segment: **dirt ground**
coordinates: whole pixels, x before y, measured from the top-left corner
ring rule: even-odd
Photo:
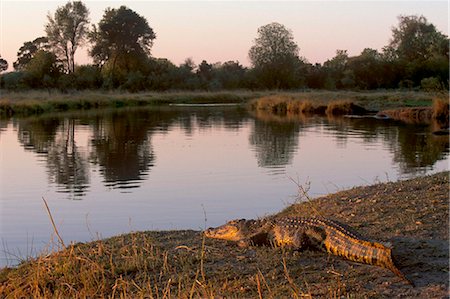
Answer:
[[[349,225],[362,235],[377,241],[390,242],[399,268],[416,286],[412,287],[386,269],[352,262],[320,252],[304,251],[300,252],[268,247],[241,248],[230,242],[203,238],[200,231],[137,232],[84,244],[77,244],[57,253],[24,263],[15,269],[0,270],[0,298],[51,297],[65,297],[192,298],[449,298],[449,171],[411,180],[358,187],[312,200],[303,197],[304,201],[290,206],[275,216],[322,216],[331,218]]]

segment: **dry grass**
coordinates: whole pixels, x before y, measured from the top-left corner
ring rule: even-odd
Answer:
[[[407,107],[405,108],[401,108],[395,109],[385,110],[379,113],[387,116],[392,119],[401,121],[406,123],[415,124],[430,124],[432,117],[432,107]]]
[[[447,98],[440,98],[436,97],[433,101],[432,110],[432,117],[436,122],[439,128],[442,129],[448,129],[449,127],[449,99]]]
[[[92,243],[71,245],[62,250],[48,255],[44,255],[21,265],[16,269],[2,270],[0,277],[0,298],[186,298],[215,298],[225,296],[230,298],[267,297],[276,298],[280,296],[299,297],[310,297],[302,284],[285,275],[293,264],[286,265],[286,254],[268,248],[260,252],[257,257],[239,248],[234,248],[224,252],[219,248],[206,246],[199,233],[193,231],[175,232],[179,240],[175,241],[171,233],[138,232]],[[280,261],[284,261],[283,267],[279,267],[276,276],[267,277],[270,267],[275,267]],[[230,260],[230,264],[224,264],[222,260]]]
[[[7,295],[12,298],[32,297],[37,298],[96,298],[103,297],[170,298],[177,294],[181,297],[208,297],[213,290],[208,288],[199,276],[198,261],[201,255],[199,250],[195,250],[194,254],[187,254],[183,248],[176,255],[157,246],[151,236],[141,233],[134,233],[129,235],[115,238],[114,240],[98,241],[88,246],[83,244],[71,245],[66,249],[47,256],[40,257],[30,263],[22,265],[7,275],[7,280],[1,284],[0,297]]]
[[[392,119],[400,121],[411,124],[431,124],[433,131],[440,132],[448,131],[449,125],[449,101],[447,97],[442,96],[438,96],[433,98],[432,105],[424,107],[405,107],[380,111],[379,115],[387,116]]]
[[[364,114],[368,112],[362,107],[353,103],[353,102],[346,100],[341,100],[331,101],[326,104],[322,104],[323,100],[318,103],[314,103],[310,100],[302,100],[293,98],[293,97],[280,95],[282,96],[269,96],[260,98],[252,101],[250,105],[251,110],[256,111],[265,111],[277,115],[300,115],[298,114],[309,115],[315,114],[322,115],[333,115],[335,116],[349,114]]]
[[[296,119],[302,120],[303,116],[314,115],[326,115],[330,117],[346,115],[362,115],[370,113],[375,113],[374,109],[378,110],[382,108],[378,115],[387,116],[392,119],[414,124],[433,124],[433,131],[447,132],[449,127],[449,106],[448,95],[418,92],[368,92],[364,93],[346,92],[323,92],[285,93],[281,93],[274,95],[266,96],[250,101],[250,110],[257,116],[269,119],[268,114],[286,118],[285,121],[290,121]]]

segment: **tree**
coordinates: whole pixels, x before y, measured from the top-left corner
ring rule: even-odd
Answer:
[[[0,56],[0,72],[2,72],[8,69],[8,62]]]
[[[448,37],[437,30],[433,24],[429,23],[424,16],[419,16],[413,15],[411,16],[399,16],[399,26],[392,29],[392,38],[389,44],[384,50],[389,56],[397,60],[405,75],[405,79],[412,81],[415,85],[419,85],[422,79],[430,77],[437,77],[443,85],[448,85],[448,77],[449,41]]]
[[[17,53],[17,60],[13,64],[14,69],[17,71],[24,70],[26,66],[34,56],[39,50],[43,50],[48,51],[50,46],[49,46],[47,37],[39,37],[31,41],[25,42],[23,46],[19,50]]]
[[[345,85],[342,81],[345,75],[345,72],[349,58],[346,50],[336,50],[336,56],[331,59],[332,60],[327,60],[324,64],[325,69],[328,74],[327,80],[325,84],[325,88],[333,89],[336,88],[341,88]]]
[[[218,64],[214,69],[215,75],[220,83],[221,87],[228,89],[232,89],[243,88],[245,83],[246,68],[245,68],[237,61],[228,61],[222,64]]]
[[[53,17],[49,13],[48,18],[48,22],[45,27],[45,30],[50,44],[56,55],[64,64],[66,71],[70,73],[75,71],[75,60],[74,56],[77,49],[84,41],[87,35],[89,19],[88,18],[89,12],[85,5],[80,1],[72,1],[57,9]]]
[[[25,69],[26,81],[29,86],[33,88],[46,87],[52,87],[60,73],[60,71],[56,62],[57,62],[56,56],[52,53],[44,50],[39,50],[31,60],[30,60]]]
[[[102,19],[97,26],[94,26],[90,36],[90,40],[93,45],[90,51],[90,55],[94,58],[94,62],[98,65],[103,67],[105,72],[109,75],[111,81],[119,76],[123,78],[131,71],[139,71],[139,67],[147,64],[145,60],[149,59],[151,52],[151,47],[156,36],[153,30],[148,24],[146,19],[127,7],[122,6],[118,9],[106,9]]]
[[[399,22],[398,27],[393,27],[392,32],[393,36],[390,42],[389,47],[393,49],[398,58],[406,61],[421,60],[426,60],[436,53],[440,53],[448,56],[448,41],[447,37],[438,31],[433,24],[429,23],[425,17],[412,15],[413,16],[398,16]]]
[[[280,24],[274,22],[258,28],[258,35],[249,51],[249,58],[262,84],[267,88],[292,88],[295,84],[296,74],[296,70],[300,62],[298,55],[299,49],[297,45],[294,41],[293,35],[291,31]]]
[[[352,71],[355,79],[355,83],[359,88],[364,89],[375,89],[380,87],[383,79],[384,75],[382,71],[382,56],[376,49],[365,48],[359,56],[351,57],[348,60],[347,65],[348,69]]]
[[[200,87],[202,89],[208,89],[210,83],[213,77],[213,65],[206,62],[208,61],[204,60],[198,65],[197,71],[197,75],[199,79]]]

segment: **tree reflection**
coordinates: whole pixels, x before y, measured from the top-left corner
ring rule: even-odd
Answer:
[[[246,111],[232,108],[208,109],[172,107],[161,107],[149,109],[143,108],[92,112],[79,115],[68,114],[64,117],[45,117],[13,120],[13,125],[17,128],[19,141],[25,149],[38,153],[46,165],[49,182],[57,185],[59,192],[69,193],[72,198],[80,198],[87,193],[90,183],[91,168],[98,167],[105,183],[109,187],[122,189],[139,187],[148,176],[156,160],[151,140],[153,134],[178,129],[188,136],[193,135],[196,130],[212,130],[216,129],[239,130],[250,118],[253,123],[248,141],[253,148],[259,167],[280,169],[291,163],[299,145],[303,128],[312,124],[335,138],[337,147],[347,147],[347,143],[353,135],[366,144],[383,144],[393,155],[393,163],[398,164],[402,175],[429,169],[439,160],[444,158],[449,151],[449,144],[447,136],[440,137],[431,135],[429,126],[407,125],[394,122],[370,119],[324,118],[285,117],[256,114],[251,118]],[[0,122],[0,131],[5,125]]]
[[[368,118],[358,119],[341,118],[328,118],[329,130],[336,131],[337,141],[338,144],[345,143],[350,135],[356,135],[362,137],[363,142],[368,144],[377,142],[381,139],[387,146],[393,154],[393,162],[398,164],[402,174],[414,173],[421,169],[425,172],[425,170],[429,169],[438,161],[445,158],[445,154],[449,152],[449,143],[448,136],[433,136],[430,125],[411,124],[407,124],[396,121],[377,120]]]
[[[56,135],[54,141],[48,149],[47,158],[48,173],[49,175],[50,181],[65,187],[60,191],[73,194],[75,196],[80,196],[84,195],[89,185],[89,165],[86,153],[80,151],[75,139],[75,120],[71,119],[66,119],[60,127]]]
[[[449,151],[449,143],[448,136],[434,136],[426,127],[418,130],[419,126],[407,125],[397,126],[397,133],[396,137],[390,144],[390,146],[393,150],[395,162],[399,163],[402,173],[406,174],[414,172],[421,168],[424,173],[426,169],[430,169],[438,160],[442,160]]]
[[[155,157],[151,145],[150,140],[149,129],[157,123],[152,123],[152,116],[147,113],[137,111],[133,113],[116,112],[102,118],[98,118],[93,127],[93,134],[92,143],[94,151],[90,154],[92,162],[100,166],[100,171],[103,176],[108,186],[120,188],[131,188],[139,186],[138,184],[149,171],[154,162]]]
[[[300,123],[292,121],[284,122],[266,121],[255,119],[254,126],[249,138],[249,143],[254,147],[259,167],[269,167],[284,166],[290,164],[293,158],[295,152],[298,146],[299,138],[299,133]]]
[[[19,142],[23,145],[26,150],[30,150],[45,156],[46,158],[47,171],[50,183],[54,183],[61,187],[60,191],[69,193],[78,196],[84,195],[86,189],[89,184],[89,176],[87,156],[80,152],[75,139],[75,120],[71,119],[62,120],[58,118],[49,118],[26,119],[18,121],[18,134]]]

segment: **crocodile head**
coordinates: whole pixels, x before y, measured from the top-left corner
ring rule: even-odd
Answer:
[[[219,239],[231,241],[239,241],[246,238],[247,233],[248,235],[249,227],[251,226],[251,222],[255,222],[252,220],[241,219],[235,220],[230,221],[223,225],[216,228],[210,228],[204,231],[205,236],[209,238]]]

